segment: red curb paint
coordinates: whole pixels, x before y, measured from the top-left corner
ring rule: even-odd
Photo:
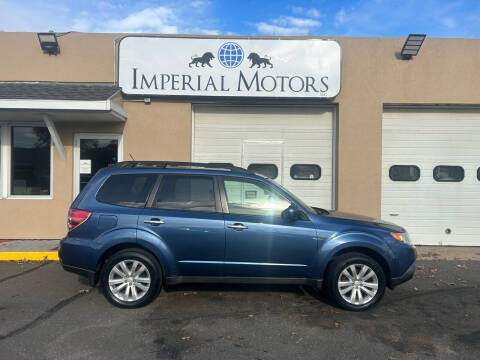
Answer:
[[[14,240],[0,240],[0,244],[2,242],[9,242]]]

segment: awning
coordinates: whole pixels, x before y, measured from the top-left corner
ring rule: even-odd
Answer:
[[[124,122],[127,118],[127,113],[120,104],[121,96],[119,87],[112,84],[86,83],[4,82],[0,82],[0,121],[12,123],[26,121],[43,121],[47,127],[57,150],[61,158],[65,160],[65,151],[55,126],[55,122],[69,122],[73,121],[88,122]]]
[[[42,119],[42,115],[48,115],[52,121],[125,121],[128,115],[119,102],[121,98],[119,87],[111,84],[73,83],[18,82],[0,82],[0,121],[29,121]]]

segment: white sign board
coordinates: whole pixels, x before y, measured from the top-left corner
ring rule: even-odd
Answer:
[[[80,168],[80,174],[91,174],[91,160],[89,159],[80,159],[79,170]]]
[[[314,39],[298,40],[276,39],[216,39],[194,38],[144,37],[130,36],[121,40],[119,48],[119,84],[125,94],[138,95],[185,96],[219,96],[309,98],[333,98],[340,92],[341,50],[337,41]]]

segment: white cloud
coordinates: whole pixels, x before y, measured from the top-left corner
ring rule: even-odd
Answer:
[[[179,29],[177,25],[180,22],[172,8],[165,7],[161,7],[151,8],[147,8],[137,12],[132,13],[125,17],[120,19],[115,19],[109,20],[104,24],[94,29],[94,31],[103,32],[123,32],[136,33],[140,32],[153,33],[178,33]]]
[[[297,14],[306,16],[312,18],[317,18],[321,17],[321,13],[318,9],[314,8],[308,8],[308,9],[301,7],[292,6],[291,9],[293,14]]]
[[[453,29],[457,27],[457,23],[456,22],[453,18],[449,17],[443,17],[445,18],[441,18],[440,21],[444,26],[450,29]]]
[[[13,31],[40,31],[53,30],[59,32],[71,30],[85,32],[105,32],[136,33],[140,32],[153,33],[170,33],[219,34],[218,23],[216,19],[207,16],[211,2],[207,0],[198,0],[170,2],[165,5],[144,7],[139,4],[126,5],[126,3],[107,0],[98,1],[88,8],[83,7],[77,3],[73,2],[54,0],[32,0],[27,4],[21,0],[16,2],[0,0],[0,30]]]
[[[265,22],[261,22],[256,24],[257,31],[261,34],[274,35],[286,36],[295,35],[307,35],[309,30],[304,28],[286,27],[275,25],[270,24]]]
[[[313,30],[320,27],[321,23],[317,20],[307,18],[303,18],[288,16],[281,16],[270,20],[271,21],[266,22],[260,22],[255,24],[257,30],[259,34],[274,35],[308,35]]]
[[[344,24],[348,21],[348,18],[344,8],[343,8],[339,10],[335,16],[335,20],[334,23],[336,27],[337,27]]]

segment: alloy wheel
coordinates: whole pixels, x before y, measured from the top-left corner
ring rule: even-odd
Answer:
[[[150,288],[151,284],[151,276],[146,266],[141,261],[125,259],[115,264],[110,271],[108,278],[108,285],[110,290],[114,297],[121,301],[130,302],[136,301],[144,297]]]
[[[364,305],[370,302],[374,298],[378,291],[379,281],[377,275],[373,269],[367,265],[363,264],[350,264],[341,271],[337,283],[338,291],[343,299],[350,304],[355,305]]]

